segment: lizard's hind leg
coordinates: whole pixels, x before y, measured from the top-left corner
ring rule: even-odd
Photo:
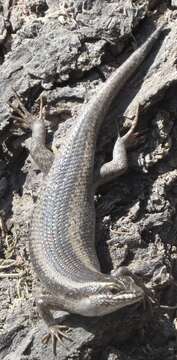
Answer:
[[[126,171],[128,167],[127,156],[127,148],[131,146],[133,144],[137,142],[137,139],[141,138],[140,134],[134,131],[137,125],[138,121],[139,110],[139,106],[138,104],[136,113],[134,119],[130,128],[126,134],[122,137],[118,134],[118,136],[113,149],[113,156],[112,160],[102,165],[97,176],[96,175],[95,185],[96,187],[117,177],[121,175]]]
[[[16,99],[19,107],[14,106],[13,104],[9,103],[10,108],[16,113],[11,116],[16,120],[16,124],[17,124],[23,128],[31,129],[32,133],[30,150],[30,154],[33,159],[43,173],[46,174],[48,173],[51,167],[53,162],[54,156],[51,150],[46,147],[46,132],[44,120],[43,101],[42,96],[40,99],[40,107],[39,116],[35,116],[28,112],[21,100],[19,96],[15,90],[13,90]],[[18,113],[18,116],[14,115]]]

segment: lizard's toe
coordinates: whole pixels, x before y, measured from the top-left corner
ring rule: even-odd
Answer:
[[[146,132],[144,131],[140,131],[142,132],[137,132],[130,134],[130,135],[126,142],[126,148],[130,148],[134,146],[140,145],[140,144],[144,143],[146,136]]]
[[[64,325],[51,325],[53,326],[49,326],[49,333],[42,338],[42,340],[43,344],[47,344],[50,338],[51,338],[52,342],[53,353],[56,354],[56,343],[58,339],[58,342],[62,344],[67,350],[69,350],[67,346],[64,344],[63,339],[66,339],[70,341],[73,341],[71,337],[67,335],[66,334],[66,330],[67,332],[72,329]]]

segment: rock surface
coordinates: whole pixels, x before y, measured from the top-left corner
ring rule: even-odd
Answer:
[[[65,341],[66,349],[58,343],[56,359],[92,359],[115,360],[162,359],[169,360],[176,359],[176,316],[175,310],[177,294],[177,199],[176,185],[177,181],[177,49],[176,45],[177,27],[175,4],[168,5],[166,1],[94,0],[61,1],[47,0],[15,1],[0,1],[0,81],[0,206],[0,359],[11,360],[27,359],[31,360],[52,358],[51,346],[42,345],[41,338],[46,331],[43,321],[39,319],[33,296],[33,290],[41,288],[32,271],[27,245],[31,214],[41,188],[43,177],[31,159],[29,153],[30,133],[18,128],[12,118],[8,102],[13,100],[13,87],[20,94],[27,109],[34,113],[38,112],[40,95],[44,97],[46,108],[46,126],[48,131],[47,142],[56,151],[60,151],[60,147],[85,102],[94,95],[98,87],[129,55],[136,47],[144,41],[153,30],[156,24],[167,21],[166,30],[144,63],[113,104],[99,135],[95,166],[110,158],[113,145],[116,136],[117,122],[121,123],[122,133],[127,130],[136,111],[137,103],[141,105],[140,118],[138,129],[144,135],[142,143],[129,152],[129,173],[99,189],[95,199],[97,218],[96,244],[102,269],[105,273],[118,269],[120,265],[127,265],[136,278],[146,289],[148,301],[145,307],[141,304],[132,306],[105,317],[96,319],[87,319],[73,316],[65,318],[65,322],[72,327],[71,335],[73,342]]]

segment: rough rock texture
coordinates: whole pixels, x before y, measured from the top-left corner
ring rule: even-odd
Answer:
[[[114,102],[99,134],[95,166],[110,158],[118,123],[121,127],[123,133],[127,130],[135,113],[137,103],[141,104],[138,130],[144,135],[142,143],[129,151],[129,169],[128,173],[111,183],[100,188],[95,198],[97,214],[96,245],[103,272],[108,272],[122,265],[127,265],[142,286],[146,286],[147,299],[146,304],[137,304],[103,318],[93,319],[71,316],[64,320],[73,328],[71,335],[73,342],[65,342],[66,348],[58,344],[56,359],[94,359],[113,360],[162,359],[169,360],[176,359],[176,352],[177,259],[177,122],[177,45],[177,14],[175,1],[87,0],[68,1],[50,0],[21,0],[17,1],[3,0],[0,4],[0,144],[0,328],[0,359],[11,360],[27,359],[31,360],[52,358],[51,346],[42,345],[41,338],[45,333],[46,329],[36,310],[32,292],[41,286],[32,272],[27,245],[31,214],[41,188],[43,177],[29,156],[30,131],[25,132],[17,127],[12,119],[8,102],[13,100],[13,87],[23,98],[24,103],[29,111],[36,113],[39,107],[39,96],[44,96],[46,108],[46,124],[48,131],[47,143],[56,151],[60,151],[60,147],[85,102],[97,92],[97,87],[125,60],[132,51],[147,38],[155,26],[166,19],[167,23],[166,30],[143,65]]]

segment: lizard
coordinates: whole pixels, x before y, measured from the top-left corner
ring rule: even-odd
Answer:
[[[51,336],[54,351],[54,344],[57,340],[63,342],[63,338],[69,338],[66,334],[64,325],[56,325],[52,311],[61,310],[89,317],[102,316],[132,304],[143,301],[144,297],[144,290],[138,285],[128,271],[118,271],[118,273],[102,274],[94,245],[95,231],[95,218],[94,195],[96,190],[99,185],[123,174],[127,169],[127,147],[136,137],[134,130],[136,126],[138,117],[137,113],[128,132],[123,136],[118,135],[113,148],[112,160],[102,165],[95,176],[94,169],[95,150],[98,132],[113,100],[122,88],[131,77],[149,53],[164,28],[164,24],[157,28],[145,42],[130,55],[126,61],[115,70],[112,74],[98,89],[95,95],[85,104],[75,124],[72,128],[59,154],[54,155],[46,146],[45,116],[43,110],[43,105],[41,99],[39,115],[34,115],[27,111],[16,91],[15,96],[18,102],[18,106],[10,105],[15,113],[11,115],[25,127],[31,127],[32,133],[30,153],[33,159],[45,175],[44,185],[34,210],[32,218],[31,231],[29,242],[29,253],[34,270],[47,292],[35,299],[40,313],[48,327],[49,333],[42,339],[46,343]]]

